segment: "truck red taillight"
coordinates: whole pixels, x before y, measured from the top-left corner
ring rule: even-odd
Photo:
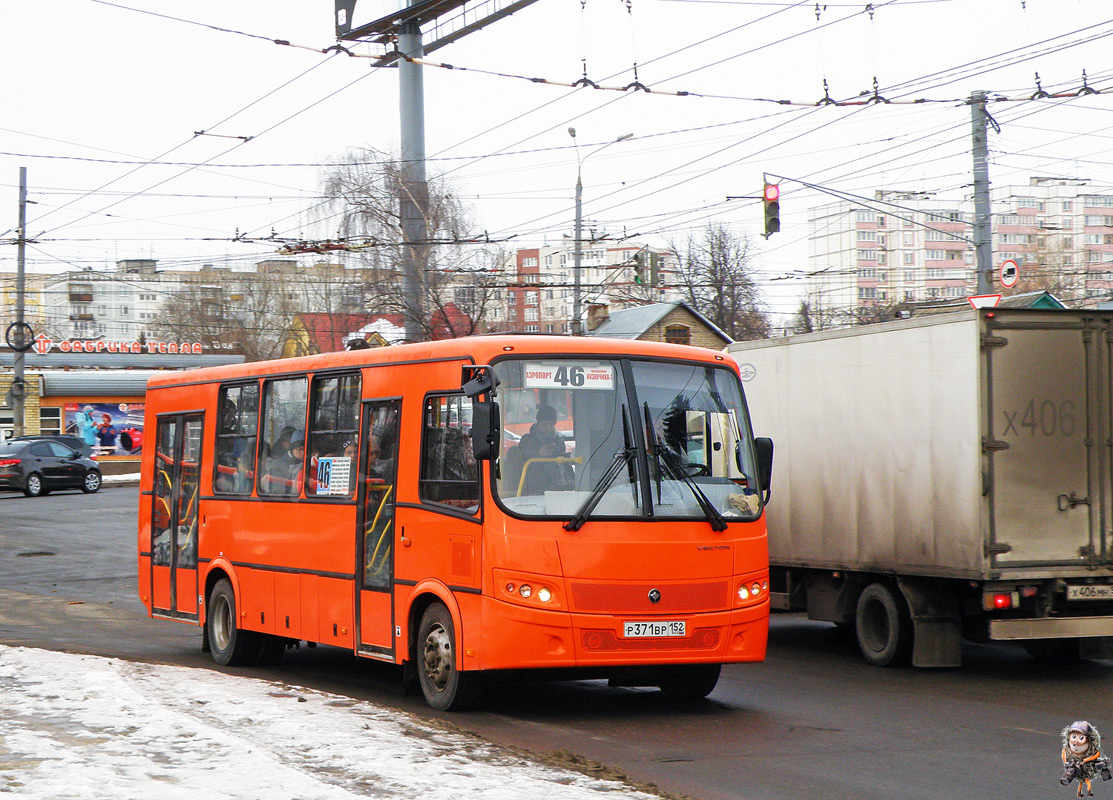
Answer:
[[[1020,593],[1016,591],[1010,592],[986,592],[983,596],[983,608],[986,610],[1000,610],[1020,607]]]

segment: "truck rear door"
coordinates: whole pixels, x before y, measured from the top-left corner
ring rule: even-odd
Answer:
[[[989,553],[993,566],[1006,567],[1087,563],[1106,558],[1101,515],[1107,501],[1100,444],[1108,434],[1104,429],[1108,415],[1101,412],[1099,386],[1109,387],[1106,334],[1109,320],[1071,311],[1000,311],[983,313],[982,348],[985,370],[987,433],[984,439],[990,534]]]

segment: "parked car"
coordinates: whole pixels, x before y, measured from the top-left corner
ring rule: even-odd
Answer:
[[[67,488],[78,488],[87,493],[97,492],[102,484],[102,475],[97,462],[62,443],[51,438],[29,440],[11,440],[0,444],[0,489],[23,491],[29,498],[44,495],[54,489]]]
[[[61,443],[76,451],[86,458],[95,458],[93,446],[84,442],[81,438],[76,436],[63,434],[29,434],[10,439],[9,441],[22,441],[53,440]]]

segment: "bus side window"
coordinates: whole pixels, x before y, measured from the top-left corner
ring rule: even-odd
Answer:
[[[271,380],[265,384],[263,402],[262,445],[260,449],[257,487],[259,495],[297,496],[301,487],[305,456],[305,427],[307,400],[307,380],[303,378]]]
[[[250,495],[255,481],[255,458],[258,418],[259,388],[257,383],[222,387],[219,396],[220,414],[217,427],[213,486],[214,493]]]
[[[360,375],[355,373],[314,378],[312,391],[311,422],[307,449],[309,461],[305,476],[306,497],[329,496],[338,497],[351,496],[355,487],[359,433],[360,389]],[[349,475],[346,480],[333,482],[330,476],[341,473]],[[325,470],[321,468],[321,459],[325,459]],[[341,469],[341,464],[348,469],[346,473]],[[334,474],[332,467],[340,470]]]
[[[419,482],[419,496],[422,501],[442,504],[471,513],[478,513],[480,496],[479,469],[475,460],[470,436],[471,412],[471,399],[460,395],[427,398],[423,416],[421,474]]]

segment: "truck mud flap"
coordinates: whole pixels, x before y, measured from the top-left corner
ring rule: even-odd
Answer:
[[[936,579],[908,577],[898,577],[898,584],[910,610],[913,626],[913,640],[912,663],[914,667],[960,667],[962,662],[961,641],[961,624],[954,598],[946,589],[946,584]]]

